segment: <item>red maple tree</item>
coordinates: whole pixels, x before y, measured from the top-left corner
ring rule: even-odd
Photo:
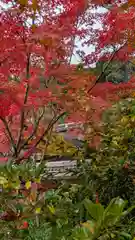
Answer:
[[[101,113],[104,109],[110,106],[111,102],[117,100],[118,92],[122,94],[134,89],[134,80],[127,84],[115,86],[107,83],[103,84],[98,83],[100,76],[97,78],[85,71],[80,72],[76,70],[76,66],[70,64],[71,57],[73,52],[76,37],[82,39],[84,45],[95,44],[95,52],[88,55],[81,52],[82,59],[86,65],[98,60],[102,56],[106,57],[107,62],[107,66],[116,58],[122,61],[126,61],[133,57],[134,51],[133,41],[134,33],[134,7],[131,3],[128,7],[128,14],[125,8],[125,0],[123,6],[123,1],[100,1],[77,0],[31,1],[18,1],[14,2],[7,0],[2,1],[12,6],[0,13],[0,41],[1,45],[0,52],[0,75],[1,79],[0,86],[0,132],[1,136],[0,143],[0,151],[2,154],[6,153],[19,163],[24,159],[29,157],[36,149],[36,147],[41,140],[52,128],[63,115],[68,112],[68,116],[67,121],[81,121],[88,124],[94,123],[95,130],[99,131]],[[90,11],[100,5],[104,7],[111,3],[111,7],[107,12],[101,13],[94,13]],[[100,20],[105,29],[94,29],[93,24],[95,20]],[[113,46],[114,52],[110,53],[109,46]],[[79,28],[80,24],[85,27]],[[89,136],[92,134],[87,130]],[[103,54],[103,49],[107,50]],[[28,150],[24,151],[27,146]]]
[[[35,151],[36,147],[40,141],[50,130],[57,121],[69,110],[68,105],[60,104],[63,99],[63,88],[58,83],[58,75],[60,75],[60,81],[66,80],[66,85],[70,76],[68,72],[68,79],[62,79],[63,77],[60,67],[65,65],[68,70],[69,60],[76,35],[80,37],[85,33],[77,28],[77,22],[80,21],[88,6],[87,0],[73,1],[17,1],[14,3],[11,1],[3,1],[4,3],[12,5],[7,10],[3,10],[0,15],[0,41],[1,45],[0,54],[0,74],[1,78],[0,89],[0,122],[1,126],[0,131],[1,134],[0,149],[1,154],[13,157],[18,164],[23,158],[27,158]],[[48,109],[50,116],[46,117]],[[30,148],[24,152],[25,147]],[[68,97],[65,104],[67,103]]]

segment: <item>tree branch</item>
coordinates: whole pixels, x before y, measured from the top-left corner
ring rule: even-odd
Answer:
[[[110,65],[112,61],[116,55],[126,44],[125,42],[125,44],[121,46],[121,47],[116,50],[115,51],[112,55],[110,59],[106,65],[104,69],[98,77],[94,83],[90,89],[89,87],[88,94],[90,92],[99,81],[101,79],[105,72],[108,68]]]
[[[35,148],[37,146],[44,137],[51,129],[58,120],[65,115],[66,112],[61,113],[58,117],[57,115],[56,119],[53,118],[50,122],[47,128],[44,132],[40,138],[34,146]]]
[[[14,139],[10,130],[7,122],[6,119],[2,118],[1,116],[0,118],[4,125],[6,129],[9,139],[11,142],[12,147],[14,151],[14,154],[17,158],[17,150],[16,145]]]
[[[19,147],[18,153],[20,153],[20,152],[24,147],[28,145],[29,141],[33,138],[36,133],[37,132],[40,121],[44,115],[44,110],[42,114],[41,114],[36,122],[35,127],[32,133],[26,140],[23,144],[24,145],[20,146],[20,149]]]
[[[61,117],[65,115],[66,112],[64,112],[62,113],[54,119],[53,117],[49,124],[47,128],[48,129],[45,129],[42,135],[39,139],[35,144],[33,147],[34,150],[40,142],[41,141],[42,141],[45,135],[48,134],[48,133],[54,125]],[[24,158],[24,156],[20,158],[15,161],[16,164],[20,164],[21,162]]]
[[[20,130],[17,143],[17,149],[18,149],[21,142],[22,133],[24,128],[25,113],[23,109],[22,111],[21,116],[21,121]],[[30,53],[27,57],[27,61],[26,72],[26,79],[29,79],[30,62]],[[26,104],[28,97],[29,87],[29,83],[27,83],[25,94],[24,99],[24,105]]]

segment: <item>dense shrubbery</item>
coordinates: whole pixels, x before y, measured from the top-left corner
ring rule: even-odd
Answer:
[[[112,197],[120,196],[125,199],[129,199],[130,203],[134,201],[135,199],[134,177],[135,173],[135,164],[134,159],[135,153],[134,149],[135,143],[135,101],[134,99],[128,99],[121,101],[113,106],[104,116],[104,136],[102,140],[102,144],[99,155],[96,159],[96,164],[100,170],[102,174],[103,185],[106,186],[105,190],[102,194],[105,198],[107,191],[110,196],[108,200]]]
[[[133,239],[135,235],[135,221],[134,217],[135,209],[134,158],[134,125],[135,99],[128,99],[118,103],[105,113],[104,118],[104,132],[100,149],[88,152],[91,156],[91,164],[85,163],[79,165],[75,171],[78,181],[76,184],[63,183],[55,190],[45,191],[42,187],[42,169],[46,166],[42,165],[37,168],[33,165],[29,164],[24,164],[15,167],[10,163],[5,166],[1,166],[1,172],[3,172],[3,177],[1,176],[0,181],[2,193],[0,201],[1,206],[1,229],[0,233],[1,239],[41,239],[50,240],[55,239],[68,240],[72,239],[77,240],[81,239],[86,240],[100,240],[117,239],[115,240]]]

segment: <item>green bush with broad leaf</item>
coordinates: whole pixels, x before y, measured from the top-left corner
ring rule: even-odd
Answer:
[[[93,240],[100,239],[98,240],[106,239],[104,240],[111,239],[132,239],[131,235],[130,235],[125,232],[120,230],[120,220],[123,218],[132,211],[135,207],[135,206],[132,206],[132,207],[125,210],[124,209],[127,203],[127,202],[119,198],[114,198],[105,209],[100,203],[96,204],[87,199],[84,200],[84,205],[87,211],[88,215],[88,219],[86,222],[82,223],[80,228],[76,228],[73,233],[73,239],[80,240],[78,239]]]

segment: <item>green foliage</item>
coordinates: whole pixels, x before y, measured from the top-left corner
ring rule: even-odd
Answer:
[[[87,154],[91,158],[91,163],[82,162],[78,161],[77,169],[74,170],[77,180],[76,184],[70,184],[66,182],[61,183],[57,189],[48,191],[35,190],[32,186],[32,182],[37,185],[43,174],[45,166],[43,163],[38,167],[31,161],[21,165],[15,165],[11,162],[0,166],[1,175],[0,180],[1,193],[0,198],[1,210],[0,219],[0,238],[4,240],[6,239],[45,240],[107,240],[111,239],[118,240],[134,239],[135,231],[135,220],[134,216],[135,210],[135,185],[134,181],[135,171],[134,165],[135,129],[135,99],[127,99],[116,104],[103,115],[103,125],[104,131],[102,135],[102,143],[99,150],[95,150],[87,149]],[[58,139],[57,144],[55,135],[51,143],[61,146],[64,143],[62,138]],[[65,148],[61,148],[61,154],[65,153],[71,148],[67,144]],[[3,219],[3,213],[7,213],[11,217],[10,221]],[[25,180],[24,189],[26,194],[21,190],[21,179]],[[19,227],[28,222],[28,226],[25,230]],[[55,149],[50,145],[50,155],[53,155]],[[75,149],[72,150],[68,152],[72,155]],[[83,155],[77,155],[79,159]],[[40,145],[41,149],[44,146]]]
[[[130,173],[130,169],[126,169],[122,167],[116,170],[110,169],[106,171],[102,177],[102,179],[99,177],[97,181],[97,190],[99,194],[100,198],[100,200],[103,204],[107,204],[112,198],[120,196],[121,197],[126,200],[128,200],[129,205],[135,202],[135,185],[133,181],[132,177]]]
[[[127,62],[125,63],[118,61],[112,61],[106,69],[106,65],[109,63],[107,62],[101,61],[97,63],[95,70],[94,69],[95,74],[100,75],[102,73],[103,73],[100,79],[100,82],[111,82],[117,84],[123,82],[127,82],[134,73],[135,67],[131,62]]]
[[[23,239],[27,240],[31,239],[35,240],[39,239],[54,240],[72,240],[87,239],[91,240],[98,239],[118,239],[117,237],[121,234],[126,233],[120,225],[121,220],[123,221],[127,214],[135,208],[133,204],[131,208],[125,209],[127,202],[119,198],[113,199],[106,208],[103,205],[95,203],[89,199],[94,199],[93,194],[95,185],[91,183],[88,187],[85,185],[87,181],[86,173],[84,170],[86,166],[80,166],[80,171],[84,171],[80,180],[81,182],[77,184],[71,184],[64,183],[56,190],[50,190],[41,195],[39,199],[37,195],[36,200],[31,202],[28,197],[23,198],[21,197],[21,202],[19,202],[19,195],[17,194],[9,196],[9,185],[5,187],[4,182],[1,182],[3,189],[3,194],[8,190],[7,195],[1,196],[1,200],[4,202],[2,211],[9,211],[9,205],[10,207],[10,212],[17,214],[18,208],[22,215],[27,214],[26,219],[30,226],[26,229],[18,229],[18,225],[20,226],[24,220],[20,217],[10,221],[0,221],[1,227],[0,233],[1,235],[1,239]],[[25,167],[25,180],[27,180],[25,185],[31,194],[30,180],[33,175],[32,173],[30,178],[30,169]],[[24,165],[21,170],[21,166],[15,168],[13,181],[18,175],[23,176]],[[9,172],[7,172],[7,167],[3,166],[5,179],[7,179]],[[40,213],[36,215],[36,209],[38,208],[42,209]],[[12,188],[13,189],[14,187],[10,178]],[[93,171],[93,182],[94,180],[94,169]],[[25,205],[26,200],[27,204]]]
[[[26,163],[19,165],[14,165],[11,161],[3,165],[0,165],[0,170],[1,174],[0,179],[0,207],[1,205],[0,212],[0,225],[2,225],[0,233],[1,237],[8,237],[16,235],[16,232],[20,227],[26,220],[30,218],[32,219],[36,217],[39,211],[44,204],[44,200],[41,196],[39,192],[37,187],[40,182],[40,178],[42,175],[44,169],[42,165],[37,166],[31,163]],[[8,229],[5,233],[4,229]],[[8,234],[10,236],[7,236],[7,232]]]
[[[86,211],[87,215],[87,219],[81,219],[77,224],[77,220],[73,225],[72,222],[73,216],[70,215],[66,207],[67,202],[66,200],[66,204],[63,198],[63,203],[61,207],[61,211],[64,207],[64,211],[60,212],[58,208],[62,202],[61,200],[59,205],[58,202],[55,202],[55,208],[54,206],[55,211],[51,212],[53,216],[53,219],[48,220],[48,223],[46,223],[46,218],[42,216],[40,220],[40,225],[36,227],[36,222],[33,221],[29,228],[27,235],[24,239],[30,239],[37,240],[35,239],[57,240],[61,239],[70,240],[74,239],[79,240],[85,239],[84,240],[90,239],[89,240],[103,239],[107,240],[112,239],[132,239],[131,235],[125,232],[120,225],[120,220],[126,218],[124,217],[132,211],[135,206],[132,206],[131,208],[124,210],[127,202],[119,198],[116,198],[111,201],[109,205],[105,208],[100,204],[96,204],[88,199],[84,199],[82,205]],[[51,194],[53,200],[53,194],[55,195],[55,201],[56,199],[56,193],[48,193]],[[49,198],[48,204],[51,205],[52,200]],[[58,201],[61,199],[61,195],[60,197]],[[79,209],[78,213],[81,210]],[[70,208],[70,212],[72,209]],[[75,212],[71,213],[74,214]],[[55,222],[54,220],[55,217]]]
[[[23,239],[28,240],[51,240],[52,231],[52,227],[51,227],[50,223],[42,222],[41,221],[39,226],[36,225],[36,222],[33,221],[30,225],[28,232],[25,238]]]
[[[102,159],[102,161],[101,165],[103,165],[109,168],[110,166],[113,167],[117,167],[122,165],[126,163],[134,163],[135,147],[135,100],[133,99],[127,99],[122,101],[121,101],[116,104],[109,110],[104,114],[103,118],[104,124],[103,123],[104,132],[102,140],[102,145],[100,150],[100,154]],[[101,160],[99,157],[99,161]]]
[[[120,222],[120,219],[131,211],[135,206],[124,211],[125,206],[126,202],[119,198],[115,198],[117,199],[112,199],[112,200],[109,204],[106,209],[100,204],[95,204],[90,201],[91,200],[85,199],[84,202],[85,208],[86,208],[89,215],[89,220],[86,222],[82,224],[84,229],[85,228],[89,230],[87,232],[83,230],[84,236],[83,238],[79,238],[80,233],[78,229],[75,233],[76,237],[75,239],[87,239],[91,240],[98,239],[117,239],[118,236],[122,235],[122,234],[116,227],[120,225],[116,225]],[[131,235],[128,235],[130,238],[131,239]],[[126,232],[125,235],[126,237]],[[78,238],[77,236],[78,233]]]
[[[109,203],[111,199],[119,196],[120,197],[128,201],[129,205],[133,204],[135,201],[135,183],[134,179],[135,173],[135,165],[134,161],[135,157],[135,104],[135,99],[128,99],[121,101],[112,106],[112,108],[105,112],[103,118],[103,127],[104,131],[102,135],[102,139],[101,146],[98,153],[94,154],[91,168],[86,166],[85,173],[88,176],[86,185],[87,185],[92,189],[93,193],[98,192],[100,202],[105,205]]]

